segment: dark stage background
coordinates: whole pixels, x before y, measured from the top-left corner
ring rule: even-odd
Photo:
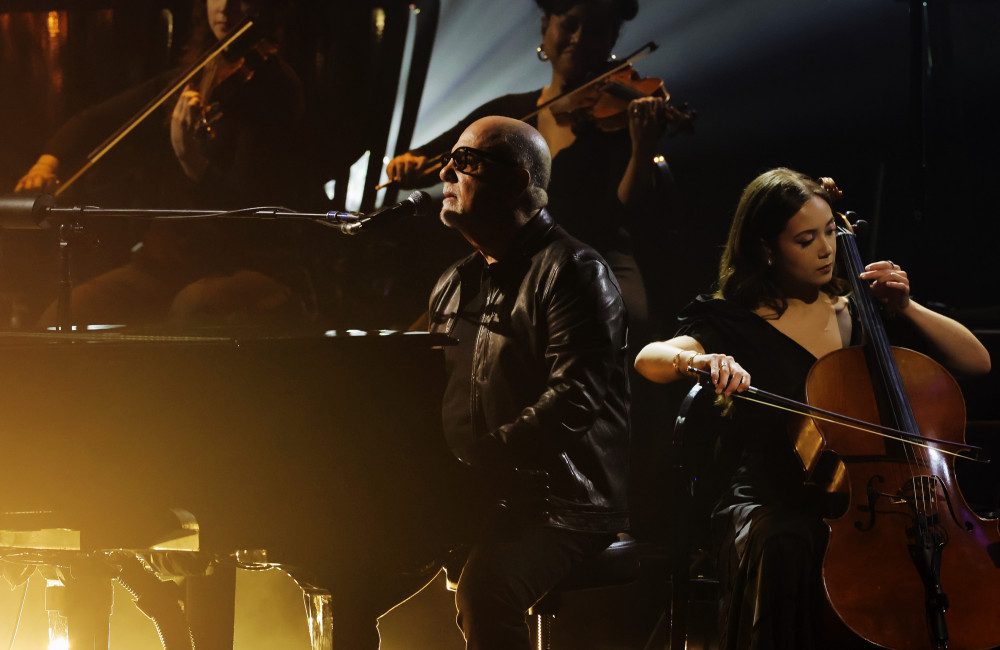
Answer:
[[[661,77],[677,103],[688,102],[699,112],[694,135],[666,139],[660,144],[676,177],[677,203],[650,217],[637,238],[663,331],[677,306],[711,283],[719,247],[741,188],[756,174],[775,165],[789,166],[815,176],[832,175],[848,196],[840,207],[856,211],[874,225],[866,248],[873,258],[893,258],[911,271],[916,297],[960,310],[972,326],[994,325],[1000,294],[992,284],[997,209],[991,196],[1000,167],[995,154],[999,140],[993,112],[1000,58],[993,34],[1000,23],[1000,3],[982,0],[956,2],[741,0],[732,1],[644,0],[637,19],[625,25],[616,53],[626,54],[651,39],[661,47],[637,66],[643,75]],[[464,0],[413,3],[424,10],[415,16],[406,3],[287,1],[279,4],[285,26],[284,53],[303,78],[314,136],[308,150],[315,188],[340,175],[366,151],[384,151],[391,120],[384,113],[397,105],[397,80],[408,20],[433,36],[430,60],[412,62],[427,73],[417,112],[403,118],[415,123],[410,144],[422,144],[486,99],[544,85],[548,67],[535,59],[540,13],[531,0],[491,3]],[[145,79],[175,61],[188,31],[188,0],[155,2],[0,2],[0,85],[0,183],[10,188],[34,160],[55,128],[78,110]],[[423,295],[423,282],[464,249],[430,219],[381,237],[409,271],[396,311],[387,310],[384,324],[397,324],[409,316],[410,294]],[[327,207],[316,191],[293,207],[303,210]],[[384,12],[382,32],[372,26],[374,9]],[[679,256],[679,268],[664,263],[667,256]],[[435,13],[437,26],[420,22]],[[341,190],[331,205],[344,204]]]

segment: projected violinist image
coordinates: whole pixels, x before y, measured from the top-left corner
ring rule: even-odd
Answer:
[[[134,182],[118,178],[114,186],[131,188],[134,204],[179,208],[216,208],[240,202],[279,205],[296,194],[299,131],[303,114],[302,92],[296,75],[281,59],[276,48],[247,17],[267,4],[209,1],[195,4],[192,16],[193,32],[183,58],[184,74],[172,70],[76,115],[53,135],[40,158],[14,186],[17,192],[43,191],[72,197],[72,186],[118,146],[132,149],[118,152],[117,163],[144,170]],[[73,292],[75,323],[83,325],[99,323],[136,324],[175,318],[210,319],[253,311],[258,317],[289,321],[308,318],[310,288],[287,240],[283,246],[275,239],[288,236],[260,223],[220,229],[216,224],[157,224],[151,226],[133,248],[128,262],[80,285]],[[53,304],[38,317],[40,326],[55,325],[57,308]],[[91,142],[95,134],[109,133],[109,125],[125,123],[102,143]]]
[[[0,6],[0,585],[0,649],[138,650],[1000,650],[1000,376],[991,368],[1000,348],[1000,295],[996,290],[998,144],[992,79],[1000,78],[1000,3],[951,1],[651,0],[17,0]]]
[[[296,151],[295,125],[302,120],[302,92],[296,74],[286,65],[259,25],[245,19],[251,15],[256,17],[267,2],[246,3],[210,0],[194,4],[191,19],[192,33],[180,62],[182,71],[172,69],[108,101],[77,114],[53,134],[40,157],[15,186],[14,192],[48,191],[58,196],[69,190],[73,183],[124,139],[129,132],[147,121],[149,156],[170,152],[174,165],[164,163],[158,172],[175,172],[166,178],[150,179],[145,202],[174,207],[215,207],[231,205],[232,200],[281,204],[295,182],[293,165]],[[105,140],[92,141],[103,133]],[[106,125],[121,125],[117,131]]]

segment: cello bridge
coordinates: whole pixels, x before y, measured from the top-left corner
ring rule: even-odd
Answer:
[[[933,507],[937,504],[939,481],[938,477],[931,475],[916,476],[902,485],[892,501],[897,504],[911,504],[921,511],[928,507]]]

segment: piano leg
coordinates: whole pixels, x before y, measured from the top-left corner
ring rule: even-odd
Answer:
[[[236,566],[231,563],[217,563],[212,566],[202,575],[195,575],[185,578],[186,592],[186,611],[195,647],[199,650],[232,650],[234,641]]]
[[[238,630],[237,641],[247,636],[247,611],[255,611],[269,601],[280,611],[289,603],[286,596],[294,592],[286,589],[290,581],[294,585],[301,597],[302,608],[299,615],[291,614],[294,610],[286,609],[274,619],[287,628],[301,624],[304,615],[310,650],[333,650],[333,627],[330,591],[313,584],[311,575],[292,565],[267,562],[266,557],[254,562],[241,562],[238,567],[237,587],[243,599],[241,606],[248,608],[237,617],[237,625],[243,625],[244,629]],[[259,623],[255,621],[248,626],[251,631]],[[303,647],[296,642],[295,647]],[[283,642],[290,643],[290,639]]]
[[[64,575],[61,580],[50,580],[46,590],[46,608],[49,614],[49,625],[50,647],[57,647],[64,640],[70,648],[92,648],[96,650],[108,650],[110,645],[110,619],[113,603],[113,592],[112,575],[89,573],[74,566],[71,575]]]
[[[181,604],[179,587],[172,580],[162,580],[156,575],[155,570],[140,554],[128,551],[116,551],[108,554],[118,567],[117,581],[132,597],[136,607],[154,623],[163,650],[193,650],[193,641],[191,631]]]
[[[441,564],[432,564],[404,574],[381,572],[374,568],[362,582],[332,581],[327,582],[334,585],[332,604],[333,630],[333,650],[378,650],[380,645],[377,623],[379,618],[427,586],[435,577],[441,568]]]
[[[236,592],[239,573],[274,571],[289,577],[300,590],[311,650],[332,650],[332,624],[330,591],[313,585],[303,572],[292,566],[270,563],[265,550],[241,550],[225,556],[179,553],[154,554],[149,561],[122,565],[135,569],[128,576],[137,589],[128,589],[134,594],[145,593],[149,607],[143,607],[143,597],[136,600],[140,608],[157,622],[165,650],[173,650],[194,647],[198,650],[232,650],[236,636],[235,629]],[[150,584],[158,579],[144,571],[147,567],[165,577],[183,578],[186,619],[178,621],[169,607],[170,595],[161,585],[174,585],[170,582]],[[170,637],[177,640],[176,646],[167,642],[164,627],[168,625],[177,632]],[[186,646],[183,633],[188,630],[191,638]],[[157,613],[147,611],[155,607]],[[374,630],[374,617],[370,625]]]
[[[352,608],[341,610],[334,608],[333,620],[334,624],[332,637],[333,643],[333,650],[345,650],[349,649],[364,650],[378,650],[380,642],[377,626],[377,615],[370,612],[365,613]]]
[[[303,596],[306,607],[311,645],[311,650],[332,650],[332,611],[330,605],[331,599],[329,591],[307,585],[300,585],[303,589]]]

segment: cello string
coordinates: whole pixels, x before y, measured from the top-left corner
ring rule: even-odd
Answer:
[[[897,427],[905,429],[910,433],[915,433],[916,424],[909,406],[904,389],[898,380],[899,374],[884,327],[876,310],[869,286],[861,282],[859,277],[864,268],[857,245],[856,238],[845,215],[840,215],[847,227],[838,227],[838,241],[843,241],[843,258],[862,318],[866,335],[871,340],[868,348],[876,357],[878,373],[882,388],[889,399]],[[902,449],[910,474],[910,482],[913,486],[914,508],[925,517],[918,519],[917,525],[924,533],[931,502],[925,482],[918,479],[916,468],[919,460],[923,462],[925,467],[931,466],[928,452],[905,445]]]

